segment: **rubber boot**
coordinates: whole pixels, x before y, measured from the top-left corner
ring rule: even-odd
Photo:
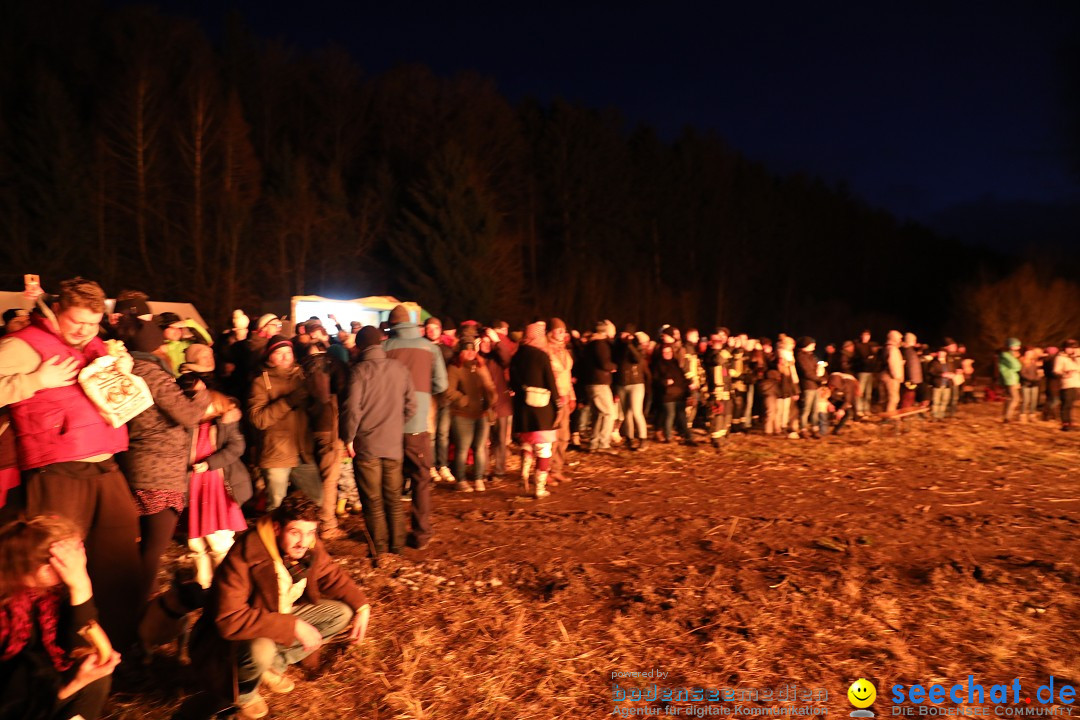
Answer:
[[[528,493],[530,490],[530,481],[534,464],[534,458],[532,454],[523,454],[521,468],[521,481],[524,492]]]
[[[535,489],[535,498],[539,499],[542,498],[547,497],[551,494],[546,488],[548,472],[543,471],[539,471],[536,476]]]
[[[208,589],[212,582],[215,564],[210,554],[205,551],[195,551],[190,554],[196,570],[196,580],[203,589]]]

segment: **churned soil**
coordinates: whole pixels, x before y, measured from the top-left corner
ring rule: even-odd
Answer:
[[[330,645],[317,678],[292,668],[298,687],[289,695],[266,695],[274,718],[598,718],[612,714],[614,689],[657,686],[756,689],[787,687],[827,694],[829,714],[848,714],[847,686],[861,676],[877,685],[880,716],[891,685],[963,682],[972,674],[986,686],[1019,678],[1026,691],[1047,681],[1080,685],[1080,481],[1080,438],[1049,423],[1001,424],[1000,405],[961,406],[959,419],[938,423],[914,419],[897,429],[879,422],[859,423],[838,437],[792,441],[755,434],[732,437],[721,449],[649,443],[644,450],[606,455],[571,453],[573,481],[559,485],[544,501],[524,497],[510,478],[482,493],[461,493],[439,484],[434,493],[437,539],[426,549],[372,568],[358,517],[344,522],[355,538],[328,543],[331,553],[367,588],[373,607],[368,640],[361,646]],[[113,697],[109,718],[168,718],[194,686],[200,669],[179,664],[169,650],[154,659],[144,681]],[[664,672],[662,679],[615,677],[613,673]]]

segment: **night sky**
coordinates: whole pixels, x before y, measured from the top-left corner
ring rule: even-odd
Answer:
[[[629,125],[646,122],[671,139],[686,125],[717,133],[737,149],[780,173],[800,171],[847,184],[853,193],[900,216],[933,223],[941,211],[970,203],[1074,203],[1080,192],[1067,155],[1062,54],[1080,38],[1080,2],[826,3],[745,3],[684,5],[653,3],[516,4],[403,2],[388,3],[189,0],[156,2],[167,13],[197,17],[213,36],[219,35],[227,9],[239,10],[251,32],[311,50],[333,44],[346,48],[367,73],[377,73],[401,63],[420,62],[444,75],[469,70],[494,78],[509,99],[562,97],[594,106],[619,108]]]

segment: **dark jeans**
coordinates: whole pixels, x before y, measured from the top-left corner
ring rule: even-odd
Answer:
[[[404,472],[410,477],[411,483],[412,500],[410,509],[411,525],[410,545],[418,545],[427,541],[432,531],[430,518],[431,500],[430,454],[432,449],[429,433],[404,434]]]
[[[664,414],[663,419],[663,424],[665,439],[669,440],[672,439],[673,428],[685,439],[689,439],[690,435],[686,421],[685,404],[683,400],[664,402],[663,405]]]
[[[368,460],[355,459],[354,464],[358,480],[357,484],[363,508],[363,516],[377,553],[400,552],[405,543],[404,515],[401,498],[403,481],[401,460],[377,458]]]
[[[25,473],[23,479],[26,490],[27,516],[54,514],[70,518],[85,534],[88,573],[93,584],[95,601],[100,617],[100,623],[116,648],[127,648],[137,640],[136,627],[143,584],[138,542],[139,534],[138,515],[127,482],[113,459],[100,462],[71,462],[57,463]]]
[[[475,419],[459,416],[452,416],[452,434],[456,450],[454,461],[454,477],[460,481],[465,479],[468,450],[472,447],[474,460],[473,480],[484,479],[486,470],[488,450],[487,444],[490,427],[485,416]]]
[[[449,407],[438,407],[436,417],[436,435],[434,452],[435,456],[435,466],[439,468],[448,466],[451,422],[451,416]]]
[[[491,432],[491,460],[493,464],[492,473],[499,476],[504,475],[506,471],[506,461],[509,454],[509,448],[511,440],[511,431],[512,415],[497,417]],[[570,433],[567,429],[567,438]]]
[[[1076,400],[1077,392],[1080,388],[1068,388],[1061,391],[1061,416],[1063,425],[1071,425],[1071,418],[1073,406]]]

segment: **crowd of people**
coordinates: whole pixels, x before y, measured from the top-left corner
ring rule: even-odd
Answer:
[[[719,327],[707,335],[666,325],[651,337],[628,324],[619,331],[606,319],[581,333],[557,318],[533,321],[515,333],[506,322],[443,324],[434,316],[421,321],[399,305],[379,328],[313,318],[291,325],[272,313],[251,320],[239,309],[219,336],[173,313],[151,314],[145,293],[122,292],[107,315],[104,292],[96,283],[79,278],[63,282],[57,297],[38,297],[33,310],[8,310],[0,350],[0,516],[9,521],[0,528],[0,718],[97,718],[122,649],[147,653],[138,618],[182,616],[194,607],[159,589],[160,562],[177,534],[186,538],[201,613],[189,646],[206,664],[206,706],[215,712],[233,703],[242,718],[259,718],[269,713],[261,691],[288,692],[294,686],[285,669],[315,653],[325,640],[345,631],[354,643],[364,639],[370,610],[362,590],[329,557],[322,541],[343,537],[338,518],[359,510],[374,565],[432,542],[432,487],[442,482],[459,492],[481,492],[507,479],[511,448],[520,453],[519,490],[539,500],[569,478],[567,453],[637,452],[649,442],[696,444],[695,427],[719,450],[733,433],[757,432],[790,439],[817,439],[877,413],[889,420],[915,408],[942,422],[974,398],[974,360],[952,339],[927,348],[911,333],[890,332],[879,345],[870,335],[820,348],[812,337],[751,338]],[[1061,349],[1026,348],[1010,337],[995,362],[1007,422],[1056,417],[1068,431],[1080,375],[1078,344],[1069,339]],[[87,371],[106,357],[121,380],[106,393],[111,400],[146,395],[146,408],[120,423],[111,422]],[[106,643],[83,631],[99,622]]]

